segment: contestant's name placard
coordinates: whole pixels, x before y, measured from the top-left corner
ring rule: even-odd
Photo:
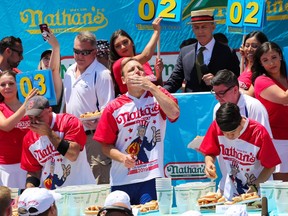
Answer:
[[[37,71],[32,71],[20,73],[16,75],[16,79],[18,91],[18,96],[20,101],[23,102],[28,94],[33,88],[37,88],[39,91],[39,95],[41,95],[45,97],[49,100],[50,105],[55,105],[57,104],[55,91],[53,81],[52,74],[51,70],[35,70]]]
[[[246,34],[254,30],[260,30],[261,32],[263,25],[264,27],[265,15],[265,0],[228,0],[226,20],[226,24],[230,33],[241,33]]]
[[[151,24],[153,20],[157,17],[162,17],[163,21],[174,22],[180,22],[181,18],[181,6],[182,0],[135,0],[136,12],[135,18],[135,22],[141,24]]]

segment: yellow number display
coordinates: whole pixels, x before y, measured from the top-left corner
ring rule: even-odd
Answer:
[[[138,13],[140,18],[144,21],[149,21],[153,19],[155,14],[155,6],[153,1],[151,0],[141,0],[138,7]],[[145,6],[149,7],[148,8],[148,12],[149,13],[145,14]]]
[[[254,17],[256,16],[259,11],[259,4],[256,2],[249,2],[246,7],[248,9],[254,8],[253,9],[246,17],[244,21],[246,23],[256,24],[258,21],[258,19]]]
[[[55,90],[53,81],[52,72],[51,70],[37,70],[33,71],[28,71],[24,73],[20,73],[16,75],[16,79],[19,101],[24,102],[28,94],[32,89],[33,88],[37,88],[39,92],[39,95],[46,97],[49,101],[50,105],[56,105],[57,103]]]
[[[38,80],[37,81],[39,80],[39,83],[38,84],[40,88],[39,89],[39,93],[40,95],[44,95],[46,92],[45,77],[43,74],[36,74],[34,78],[34,80]]]
[[[28,78],[30,77],[22,77],[20,80],[19,85],[20,83],[20,90],[23,97],[26,97],[31,90],[32,90],[33,86],[32,81]],[[42,74],[36,74],[33,79],[39,82],[37,88],[39,89],[39,93],[40,95],[44,95],[46,92],[47,88],[45,82],[45,76]],[[25,87],[25,83],[27,87],[27,91],[26,93]]]
[[[29,78],[27,77],[23,77],[20,81],[19,83],[20,85],[21,94],[25,97],[27,97],[28,93],[32,90],[32,84]],[[26,92],[24,87],[26,82],[27,86],[27,92]]]
[[[228,0],[228,6],[227,17],[226,22],[227,26],[232,26],[241,28],[242,27],[248,28],[249,27],[254,27],[259,28],[263,27],[263,21],[265,13],[265,1],[263,0]]]
[[[243,11],[242,6],[240,2],[234,2],[231,4],[230,13],[230,19],[231,23],[235,24],[239,24],[243,15]],[[238,8],[238,13],[237,13],[235,18],[234,14],[235,16],[235,12]]]
[[[175,13],[169,13],[172,11],[176,8],[177,5],[175,0],[161,0],[160,4],[166,6],[164,5],[169,4],[167,8],[166,8],[162,11],[161,11],[159,15],[160,17],[173,19],[177,16],[176,15]]]

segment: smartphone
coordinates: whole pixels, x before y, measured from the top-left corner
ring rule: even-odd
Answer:
[[[39,26],[42,36],[44,40],[48,40],[45,38],[47,37],[47,33],[49,33],[48,25],[44,23],[43,24],[39,24]]]

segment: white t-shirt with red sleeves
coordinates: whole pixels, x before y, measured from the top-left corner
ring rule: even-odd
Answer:
[[[135,155],[138,159],[134,168],[129,169],[119,162],[112,159],[112,166],[110,172],[110,183],[112,186],[125,185],[133,183],[137,183],[150,180],[154,178],[163,176],[163,144],[166,127],[166,115],[161,109],[155,97],[150,92],[146,92],[139,98],[135,98],[127,93],[117,98],[108,104],[104,111],[98,124],[96,132],[94,135],[93,139],[101,143],[109,145],[114,145],[122,153]],[[165,89],[161,88],[162,91],[176,102],[178,101],[169,93]]]
[[[282,140],[288,140],[288,106],[283,104],[280,104],[269,101],[265,99],[260,96],[261,92],[267,88],[273,85],[276,85],[284,91],[288,90],[287,89],[279,83],[271,78],[264,75],[263,75],[256,78],[254,87],[255,91],[255,96],[266,108],[269,116],[269,120],[273,135],[274,140],[275,139]]]
[[[266,109],[262,103],[258,100],[255,98],[243,93],[240,93],[240,96],[238,100],[237,105],[239,107],[241,115],[246,117],[247,118],[255,120],[264,126],[272,138],[272,133],[269,122],[268,114]],[[220,106],[220,103],[217,103],[214,108],[213,113],[213,119],[215,119],[216,113]]]
[[[24,138],[23,146],[23,150],[21,162],[21,168],[27,171],[35,172],[41,170],[42,170],[41,180],[40,186],[49,189],[53,189],[66,186],[73,185],[94,184],[95,180],[90,167],[87,161],[86,152],[84,147],[86,140],[86,135],[84,131],[82,123],[74,116],[69,114],[56,114],[54,112],[51,125],[52,130],[62,139],[73,141],[81,145],[81,150],[76,161],[72,162],[58,152],[50,141],[47,136],[40,136],[33,131],[29,131]]]
[[[21,119],[15,126],[12,130],[8,131],[0,130],[0,164],[19,164],[21,159],[22,145],[23,138],[28,131],[28,126],[30,125],[30,121],[28,117],[26,116]],[[15,112],[10,109],[3,101],[1,104],[0,102],[0,110],[5,117],[8,118],[14,114]]]
[[[208,130],[200,147],[200,151],[205,155],[218,156],[218,161],[223,177],[220,183],[220,189],[224,191],[224,195],[233,196],[244,193],[248,190],[249,185],[255,181],[264,167],[271,168],[281,163],[280,159],[269,135],[266,129],[259,123],[251,119],[247,119],[238,139],[230,140],[224,136],[217,123],[213,121]]]

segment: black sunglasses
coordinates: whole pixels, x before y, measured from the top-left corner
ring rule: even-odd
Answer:
[[[234,85],[235,86],[231,86],[225,90],[226,91],[216,93],[212,88],[211,93],[216,95],[221,98],[225,96],[226,93],[234,87],[236,86]]]
[[[25,216],[30,214],[34,214],[38,212],[38,209],[37,209],[33,207],[29,208],[28,210],[24,208],[20,207],[18,209],[18,214],[20,215],[24,215]]]
[[[95,49],[89,50],[80,50],[73,48],[73,52],[78,55],[80,54],[84,56],[90,55],[94,50]]]
[[[15,52],[20,56],[23,56],[23,51],[20,51],[11,47],[9,47],[9,49]]]

